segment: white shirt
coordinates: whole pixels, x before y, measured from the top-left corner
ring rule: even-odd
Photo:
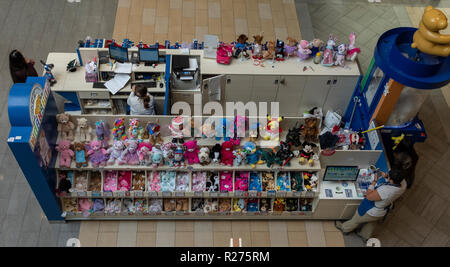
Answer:
[[[134,92],[131,92],[128,98],[127,103],[130,107],[130,114],[133,115],[155,115],[154,103],[154,99],[152,95],[148,94],[150,98],[150,102],[149,104],[150,106],[147,110],[144,106],[143,100],[142,100],[137,96],[136,96]]]
[[[403,194],[406,189],[407,185],[406,181],[404,180],[400,183],[400,187],[395,186],[391,185],[383,185],[379,187],[376,189],[381,199],[380,201],[375,201],[375,207],[367,211],[367,214],[374,217],[383,217],[386,213],[386,212],[385,208],[389,206],[399,197]]]

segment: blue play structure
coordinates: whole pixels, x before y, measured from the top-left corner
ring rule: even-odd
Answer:
[[[365,76],[358,83],[344,117],[347,126],[357,131],[370,129],[381,125],[375,125],[371,120],[378,106],[383,94],[389,94],[387,84],[391,79],[405,86],[387,123],[380,131],[382,143],[370,149],[380,149],[384,150],[377,164],[379,168],[386,171],[388,167],[384,153],[389,153],[393,146],[392,137],[397,137],[403,135],[413,143],[426,141],[427,136],[424,125],[417,115],[426,97],[429,90],[443,87],[450,82],[450,57],[445,58],[429,55],[412,48],[411,44],[416,28],[403,27],[390,30],[381,35],[375,49],[373,58]]]

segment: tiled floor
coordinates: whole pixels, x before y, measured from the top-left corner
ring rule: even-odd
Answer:
[[[230,237],[237,241],[241,237],[243,247],[276,247],[280,246],[307,247],[341,247],[345,246],[342,234],[334,227],[334,223],[330,221],[156,221],[120,222],[109,221],[105,222],[82,222],[79,237],[82,246],[115,246],[119,247],[128,246],[162,247],[166,246],[187,247],[230,247]]]
[[[299,40],[301,36],[294,0],[120,0],[116,16],[116,23],[113,38],[120,41],[126,37],[136,42],[141,41],[146,43],[163,42],[167,40],[173,42],[191,42],[195,38],[202,42],[204,34],[211,34],[218,35],[219,39],[228,42],[235,41],[238,35],[246,34],[250,37],[263,31],[266,40],[272,40],[278,38],[285,40],[288,35]]]

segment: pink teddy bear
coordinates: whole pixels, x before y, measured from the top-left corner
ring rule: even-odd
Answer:
[[[117,172],[109,171],[107,172],[105,172],[104,191],[107,192],[113,192],[117,191]]]
[[[235,157],[233,154],[233,150],[234,142],[230,140],[231,141],[227,141],[223,142],[221,149],[221,164],[231,166],[233,165],[233,161]]]
[[[75,154],[74,153],[70,148],[70,141],[66,140],[61,140],[56,148],[56,149],[60,154],[60,167],[65,167],[70,168],[72,160]]]
[[[89,159],[95,168],[96,167],[101,166],[105,166],[108,158],[107,155],[107,151],[103,148],[102,143],[101,141],[91,141],[90,144],[90,150],[88,151]]]
[[[231,172],[225,171],[224,172],[220,172],[220,191],[226,191],[230,192],[233,191],[233,181]]]
[[[188,164],[192,165],[193,164],[199,163],[199,159],[198,156],[199,150],[197,146],[197,142],[196,140],[192,140],[184,143],[184,147],[186,148],[185,153],[185,158],[187,158],[188,162]]]
[[[118,181],[119,182],[118,187],[118,191],[128,191],[130,190],[131,182],[131,172],[129,171],[124,171],[120,173]]]

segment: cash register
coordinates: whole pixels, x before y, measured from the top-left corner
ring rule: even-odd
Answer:
[[[325,189],[325,196],[331,198],[352,198],[356,197],[356,193],[355,182],[358,177],[359,171],[359,166],[327,166],[325,173],[323,177],[323,181],[321,186]]]

